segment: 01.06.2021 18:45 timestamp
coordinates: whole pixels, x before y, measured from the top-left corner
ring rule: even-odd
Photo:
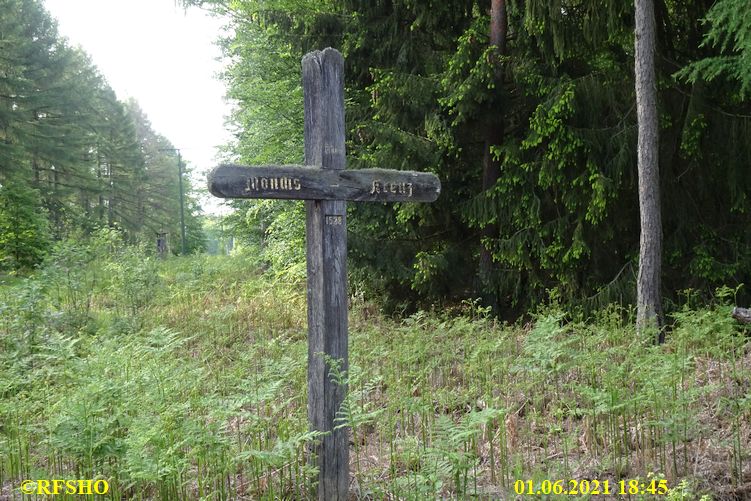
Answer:
[[[562,495],[637,495],[642,494],[665,495],[669,492],[666,479],[657,480],[641,481],[637,479],[613,481],[607,480],[575,480],[544,480],[538,483],[532,480],[516,480],[514,484],[515,493],[521,495],[547,495],[551,494]]]

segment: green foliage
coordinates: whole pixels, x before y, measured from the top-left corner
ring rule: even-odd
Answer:
[[[509,35],[504,56],[489,47],[487,2],[457,0],[444,2],[274,1],[184,0],[183,5],[206,5],[227,16],[232,28],[220,42],[231,63],[224,75],[230,97],[239,104],[230,119],[237,139],[227,147],[227,157],[243,163],[299,163],[302,159],[302,95],[298,61],[307,50],[331,45],[343,50],[347,63],[346,71],[349,168],[383,167],[432,171],[442,179],[443,192],[436,204],[352,204],[348,215],[351,267],[357,290],[384,298],[388,308],[395,309],[475,297],[494,298],[508,318],[546,300],[552,289],[566,302],[587,307],[619,297],[626,303],[638,246],[638,208],[636,203],[632,4],[618,1],[507,2]],[[38,266],[51,241],[90,233],[103,225],[121,228],[130,241],[152,242],[155,232],[168,232],[175,252],[179,233],[176,152],[166,139],[155,133],[136,102],[121,103],[85,54],[67,44],[38,0],[2,0],[3,57],[0,61],[0,181],[6,202],[0,212],[0,266],[7,270]],[[751,149],[748,93],[751,86],[751,46],[747,4],[741,0],[721,0],[713,3],[657,1],[662,195],[665,232],[665,286],[669,293],[692,287],[708,299],[715,286],[748,282],[751,275],[748,230]],[[264,240],[263,254],[276,273],[301,278],[304,268],[302,206],[288,203],[237,202],[238,213],[225,221],[250,242]],[[188,187],[186,222],[189,253],[205,247],[200,210]],[[492,189],[483,190],[482,173],[489,154],[499,162],[502,174]],[[481,249],[490,250],[494,264],[488,280],[477,279]],[[497,125],[499,133],[488,143],[488,130]],[[490,224],[498,229],[494,236],[483,233]],[[10,184],[16,201],[7,202]]]
[[[235,63],[224,77],[239,106],[233,118],[239,140],[229,149],[241,162],[297,162],[301,159],[302,116],[298,61],[306,51],[331,45],[340,49],[346,58],[348,168],[381,167],[432,171],[440,177],[444,190],[435,204],[351,205],[348,219],[351,269],[359,291],[384,298],[388,308],[414,308],[417,303],[452,302],[466,298],[495,296],[503,314],[512,318],[530,305],[547,301],[548,290],[558,290],[565,302],[588,306],[615,298],[631,301],[632,270],[639,249],[633,66],[633,3],[617,1],[508,2],[507,55],[500,56],[489,48],[487,2],[392,2],[328,1],[306,11],[299,2],[184,1],[232,14],[234,34],[222,43]],[[708,299],[716,285],[749,282],[748,215],[751,185],[746,170],[751,158],[746,55],[747,8],[744,1],[721,0],[707,11],[700,2],[657,2],[661,130],[661,171],[665,236],[665,287],[669,293],[691,287]],[[248,205],[240,203],[242,232],[271,241],[274,253],[299,244],[301,215],[295,207],[260,204],[246,217]],[[501,165],[501,175],[493,189],[482,190],[483,162],[488,151]],[[495,265],[487,282],[478,279],[480,249],[489,248]],[[276,267],[302,266],[299,260],[269,258]],[[486,145],[487,130],[500,123],[497,138]],[[498,227],[497,235],[481,236],[489,224]],[[741,81],[740,91],[728,81]],[[249,231],[248,221],[261,226]]]
[[[712,497],[707,494],[700,496],[696,493],[696,488],[691,481],[685,479],[680,481],[680,482],[675,488],[671,489],[666,499],[670,501],[684,501],[697,499],[700,501],[711,501]]]
[[[24,183],[11,180],[0,185],[0,271],[11,270],[16,271],[33,267],[41,262],[50,244],[50,239],[48,223],[45,213],[41,206],[38,192],[30,188]]]
[[[110,262],[105,269],[111,275],[111,294],[118,308],[122,308],[134,316],[151,301],[156,294],[160,283],[154,257],[145,255],[144,249],[128,247],[116,255],[116,259]]]
[[[724,76],[740,85],[739,93],[742,98],[749,97],[751,90],[751,13],[746,2],[742,0],[721,0],[714,3],[707,13],[703,21],[709,25],[709,29],[705,34],[702,46],[715,48],[720,54],[707,57],[695,62],[678,72],[678,76],[683,77],[692,82],[700,78],[709,81]]]
[[[224,75],[229,87],[228,96],[240,104],[232,114],[231,125],[236,131],[236,142],[228,147],[232,157],[243,164],[298,164],[303,162],[303,108],[299,66],[300,60],[290,41],[279,35],[280,27],[276,24],[284,21],[279,16],[280,3],[251,3],[226,5],[234,14],[250,21],[235,25],[234,37],[221,40],[221,45],[226,57],[232,61]],[[300,204],[264,200],[260,201],[234,201],[235,215],[223,219],[222,224],[249,243],[265,242],[262,248],[263,257],[272,265],[275,272],[302,280],[305,272],[304,241],[304,216]],[[299,2],[295,6],[295,12],[307,12]],[[317,12],[322,6],[318,1],[315,7],[311,12]]]
[[[194,256],[154,262],[137,248],[122,248],[120,235],[110,229],[99,231],[89,244],[70,241],[57,245],[39,274],[0,288],[0,474],[7,484],[30,478],[82,476],[109,480],[113,499],[306,498],[316,473],[306,462],[306,449],[319,435],[308,430],[305,405],[306,381],[305,295],[297,283],[260,273],[258,258]],[[361,498],[511,497],[514,480],[584,477],[610,480],[616,486],[618,478],[665,478],[676,500],[741,486],[747,457],[744,435],[751,412],[748,396],[749,371],[745,332],[729,317],[726,303],[737,291],[723,288],[713,308],[683,308],[673,316],[672,330],[661,347],[638,335],[617,306],[606,308],[589,321],[573,321],[556,306],[542,308],[527,326],[500,325],[475,301],[452,313],[419,312],[401,321],[378,314],[372,304],[355,301],[350,317],[352,358],[347,373],[332,363],[332,377],[350,389],[336,423],[351,430],[353,470]],[[158,277],[160,287],[119,291],[126,278],[141,287],[149,276]],[[68,313],[87,308],[88,322],[72,321]],[[697,457],[705,466],[695,471]]]
[[[248,225],[265,228],[265,237],[263,251],[263,256],[271,265],[272,271],[280,275],[301,283],[305,281],[306,274],[305,215],[304,204],[300,202],[288,204],[271,201],[265,201],[252,204],[247,213]]]
[[[122,228],[132,242],[144,237],[152,241],[155,231],[179,234],[177,162],[170,143],[152,130],[148,120],[135,102],[121,103],[86,54],[71,45],[57,33],[56,25],[39,0],[1,0],[0,8],[4,14],[0,22],[2,57],[0,61],[0,154],[0,185],[13,186],[15,201],[3,208],[0,238],[18,241],[19,234],[24,232],[25,244],[17,244],[11,263],[3,252],[4,267],[28,267],[39,263],[45,239],[51,241],[89,233],[104,225]],[[191,249],[202,249],[200,211],[188,194],[187,218]],[[9,219],[22,217],[18,234],[5,232]],[[34,212],[33,217],[9,213],[10,209]]]

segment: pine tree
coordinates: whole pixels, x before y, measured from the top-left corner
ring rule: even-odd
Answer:
[[[41,200],[38,192],[28,187],[27,183],[17,180],[7,180],[0,187],[0,270],[19,270],[32,268],[41,262],[50,244],[50,238],[46,215],[41,206]]]

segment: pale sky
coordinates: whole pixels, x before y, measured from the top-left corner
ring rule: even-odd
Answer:
[[[205,173],[216,164],[216,147],[228,142],[230,136],[223,123],[231,108],[224,100],[225,86],[215,75],[222,70],[221,51],[214,43],[223,30],[224,22],[197,8],[184,9],[176,5],[176,0],[44,0],[47,8],[59,24],[59,32],[74,45],[80,45],[89,55],[122,101],[131,96],[136,99],[149,118],[154,130],[168,139],[177,148],[181,149],[183,157],[194,171],[194,185],[199,188],[205,187]],[[216,204],[202,198],[205,210],[216,211]]]

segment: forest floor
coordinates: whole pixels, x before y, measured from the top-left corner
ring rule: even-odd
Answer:
[[[350,387],[340,422],[351,428],[351,499],[700,499],[751,499],[751,345],[748,329],[730,319],[732,292],[721,291],[714,305],[682,308],[672,314],[665,344],[658,346],[634,331],[628,312],[614,305],[582,321],[552,304],[538,310],[525,325],[501,324],[472,302],[395,319],[381,313],[377,303],[353,296],[350,317],[350,371],[336,375]],[[46,266],[30,277],[0,283],[0,499],[22,499],[18,489],[23,479],[107,479],[111,489],[103,499],[307,499],[314,476],[306,462],[306,450],[313,439],[306,422],[306,326],[305,285],[265,270],[255,258],[195,256],[158,261],[134,249],[90,248],[61,245]]]

